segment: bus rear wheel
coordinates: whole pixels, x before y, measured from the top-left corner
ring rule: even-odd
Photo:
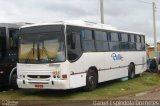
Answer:
[[[17,75],[18,74],[14,73],[13,74],[11,77],[11,88],[14,89],[18,89],[17,80]]]
[[[97,75],[94,70],[89,69],[88,73],[87,71],[86,84],[85,89],[86,91],[90,91],[94,90],[97,86],[98,80]]]
[[[129,65],[128,73],[128,77],[129,79],[133,79],[135,76],[135,66],[132,64]]]

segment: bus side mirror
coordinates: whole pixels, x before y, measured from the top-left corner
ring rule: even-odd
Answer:
[[[75,49],[76,43],[76,38],[77,34],[76,33],[72,33],[70,37],[71,43],[71,49]]]

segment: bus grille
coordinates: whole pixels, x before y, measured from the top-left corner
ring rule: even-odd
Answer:
[[[50,75],[28,75],[29,78],[50,78]]]

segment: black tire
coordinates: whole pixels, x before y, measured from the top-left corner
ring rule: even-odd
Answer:
[[[11,77],[11,88],[14,89],[18,89],[17,80],[17,75],[18,74],[14,73],[13,74]]]
[[[87,73],[86,80],[86,84],[85,89],[86,91],[90,91],[94,90],[97,86],[98,80],[97,74],[95,73],[96,72],[90,69]]]
[[[132,64],[130,64],[128,68],[128,78],[131,79],[135,78],[135,66]]]

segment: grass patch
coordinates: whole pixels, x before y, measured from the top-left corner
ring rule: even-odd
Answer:
[[[148,73],[144,73],[143,76],[139,77],[137,77],[134,79],[123,82],[116,80],[103,83],[99,84],[99,85],[96,90],[89,92],[84,92],[83,89],[78,89],[62,91],[56,90],[27,90],[21,89],[14,91],[12,91],[0,92],[0,100],[87,100],[104,99],[111,98],[120,96],[125,95],[136,93],[152,89],[156,87],[160,87],[160,76],[156,75],[158,74]]]

